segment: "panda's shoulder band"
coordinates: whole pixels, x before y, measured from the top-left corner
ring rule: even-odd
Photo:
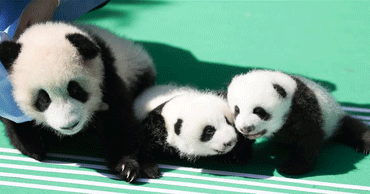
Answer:
[[[174,97],[164,102],[158,106],[154,109],[152,111],[157,113],[160,114],[162,113],[162,110],[165,105],[170,101],[177,97],[179,96],[177,96]],[[182,95],[178,95],[180,96]]]

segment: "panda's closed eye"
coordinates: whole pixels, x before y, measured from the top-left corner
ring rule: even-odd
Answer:
[[[49,106],[51,102],[51,100],[48,94],[45,90],[41,89],[38,93],[37,98],[34,105],[37,110],[41,112],[45,111]]]
[[[236,117],[240,112],[240,110],[238,106],[235,106],[234,109],[234,116]]]
[[[232,123],[228,120],[226,116],[225,117],[226,122],[228,125],[232,125]]]
[[[74,81],[70,81],[68,85],[67,90],[70,96],[75,99],[83,103],[87,101],[89,96],[87,92],[82,88],[78,82]]]
[[[203,142],[207,142],[207,141],[211,140],[216,131],[216,128],[213,126],[207,125],[203,130],[203,132],[200,140]]]
[[[261,118],[263,120],[269,120],[271,116],[270,114],[265,111],[266,110],[261,107],[257,107],[253,109],[253,114],[255,114]]]

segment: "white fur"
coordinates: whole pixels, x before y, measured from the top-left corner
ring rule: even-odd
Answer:
[[[21,50],[12,67],[12,71],[10,75],[10,79],[14,88],[13,93],[15,100],[23,112],[32,118],[39,124],[49,126],[65,135],[72,135],[80,131],[91,118],[95,111],[98,110],[102,102],[102,96],[101,85],[103,81],[104,73],[104,67],[100,55],[92,60],[84,61],[77,50],[66,38],[66,34],[80,33],[92,40],[89,34],[73,25],[64,23],[49,22],[44,24],[37,24],[32,26],[21,35],[17,42],[22,44]],[[140,74],[134,67],[138,63],[132,63],[126,60],[121,60],[121,56],[127,56],[141,49],[127,40],[117,41],[118,38],[101,29],[93,31],[98,28],[90,27],[92,32],[98,32],[102,34],[101,38],[106,41],[108,46],[115,41],[115,45],[112,49],[117,59],[116,64],[127,67],[123,73],[121,69],[122,77],[129,84],[132,79],[134,81],[135,73]],[[76,80],[85,91],[89,93],[89,100],[84,103],[79,102],[68,95],[67,86],[70,80]],[[40,89],[44,89],[49,95],[52,101],[48,109],[43,112],[37,111],[34,106],[35,100]],[[152,64],[150,58],[145,53],[141,55],[136,55],[136,61],[143,61],[148,60],[148,67]],[[61,128],[70,125],[79,121],[79,124],[71,130],[65,130]],[[120,49],[117,45],[121,45]]]
[[[214,93],[199,91],[189,87],[179,87],[172,85],[163,85],[150,88],[143,92],[137,99],[134,104],[134,112],[139,119],[143,120],[149,112],[164,102],[168,101],[162,110],[162,115],[165,120],[166,129],[168,134],[167,139],[167,143],[180,151],[180,155],[188,157],[194,157],[214,155],[218,154],[215,150],[227,152],[232,149],[236,142],[236,132],[233,126],[227,124],[225,117],[232,123],[233,116],[228,107],[226,100]],[[203,132],[203,128],[210,124],[216,128],[216,132],[210,141],[204,142],[199,141]],[[174,125],[179,118],[183,120],[180,135],[177,135],[174,131]],[[225,149],[224,144],[233,141],[233,145]]]
[[[253,133],[258,133],[265,129],[267,129],[266,137],[271,137],[275,132],[281,128],[285,121],[284,119],[290,107],[293,94],[296,88],[296,84],[294,80],[281,73],[256,71],[252,71],[247,74],[239,75],[234,77],[228,88],[228,101],[230,108],[235,115],[235,106],[239,106],[240,112],[235,119],[236,128],[240,131],[242,128],[253,125],[257,128]],[[263,107],[267,112],[271,114],[271,120],[267,121],[260,119],[257,115],[253,114],[253,109],[258,106]],[[280,83],[288,93],[286,99],[282,99],[273,87],[272,83]]]
[[[240,114],[236,116],[235,120],[236,128],[240,131],[244,128],[253,125],[256,127],[252,134],[256,134],[266,129],[268,131],[263,135],[266,137],[270,137],[282,127],[285,122],[286,117],[290,110],[293,95],[297,88],[296,81],[286,74],[277,71],[259,70],[255,70],[244,74],[235,76],[232,80],[228,88],[228,103],[234,114],[235,108],[233,107],[238,106],[240,110]],[[323,88],[312,81],[301,77],[296,77],[303,81],[315,94],[322,112],[323,112],[324,128],[325,138],[331,137],[339,121],[343,117],[343,112],[339,105],[331,95]],[[259,106],[263,108],[271,115],[271,119],[266,121],[263,120],[253,113],[253,109]],[[282,98],[273,87],[273,84],[278,84],[284,88],[287,93],[286,98]]]

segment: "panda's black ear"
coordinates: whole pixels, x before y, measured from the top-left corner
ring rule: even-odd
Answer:
[[[273,84],[273,88],[278,92],[281,97],[285,98],[287,95],[287,93],[283,87],[277,84]]]
[[[7,71],[9,71],[10,68],[15,60],[18,56],[21,50],[21,44],[19,43],[14,42],[10,41],[4,41],[0,43],[0,60],[1,62],[4,66]]]
[[[87,37],[83,35],[78,33],[73,33],[75,34],[70,34],[66,35],[66,37],[77,49],[83,58],[85,60],[89,60],[94,58],[99,54],[100,50],[98,46],[88,38]]]

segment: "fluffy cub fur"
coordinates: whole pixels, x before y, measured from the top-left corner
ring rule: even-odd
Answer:
[[[213,92],[207,91],[201,91],[188,87],[182,87],[171,85],[159,85],[147,89],[135,100],[134,107],[135,116],[142,121],[144,135],[147,139],[143,147],[145,158],[153,158],[154,152],[171,153],[192,161],[199,157],[225,154],[233,150],[242,149],[230,154],[235,162],[244,162],[250,156],[251,148],[245,145],[249,143],[246,139],[240,136],[238,141],[238,135],[233,125],[233,116],[227,104],[226,99]],[[243,146],[238,145],[243,144]]]
[[[237,130],[249,139],[254,139],[262,137],[271,137],[282,142],[294,145],[294,150],[291,155],[278,169],[281,173],[290,174],[303,174],[309,172],[313,167],[324,141],[331,138],[356,148],[357,151],[368,154],[370,150],[370,131],[368,126],[361,122],[345,114],[341,107],[337,102],[323,87],[312,81],[302,77],[291,75],[276,71],[262,70],[255,70],[244,74],[235,76],[228,87],[228,92],[227,97],[229,105],[235,116],[235,123]]]
[[[46,142],[52,138],[43,136],[43,131],[52,131],[51,135],[61,137],[76,135],[85,129],[96,128],[104,148],[108,167],[113,170],[125,180],[131,182],[137,178],[141,169],[144,176],[157,177],[159,173],[146,175],[146,170],[153,172],[153,169],[142,169],[137,160],[137,145],[140,140],[137,136],[139,125],[133,114],[132,107],[133,99],[145,88],[153,84],[155,79],[155,70],[150,56],[142,47],[129,40],[118,37],[106,30],[90,25],[83,26],[57,22],[50,22],[34,25],[25,31],[16,42],[5,41],[0,44],[0,59],[9,73],[9,78],[13,86],[13,95],[20,109],[34,120],[20,125],[3,118],[11,143],[24,154],[39,160],[43,160],[49,146]],[[101,113],[96,112],[104,101],[109,106],[109,110]],[[153,164],[150,168],[157,169]]]

